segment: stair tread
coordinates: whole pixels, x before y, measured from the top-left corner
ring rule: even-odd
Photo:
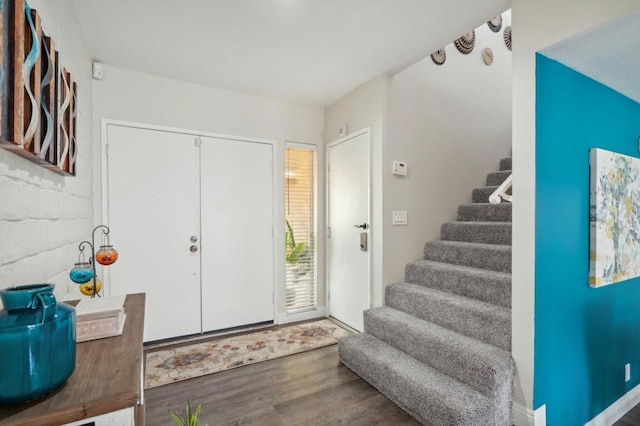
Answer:
[[[423,294],[425,294],[432,298],[440,300],[444,302],[452,302],[457,305],[466,307],[476,311],[490,311],[506,317],[511,318],[511,309],[506,307],[452,293],[413,283],[403,282],[391,284],[386,287],[397,286],[410,286],[413,290]]]
[[[508,351],[511,349],[511,308],[471,298],[412,283],[403,282],[388,285],[385,290],[386,305],[409,314],[493,345]]]
[[[340,360],[348,367],[374,386],[398,405],[425,424],[472,424],[476,415],[481,415],[493,405],[491,399],[481,393],[445,374],[422,363],[409,355],[366,333],[361,333],[340,339],[338,344]],[[373,368],[362,369],[359,362],[365,362]],[[412,396],[407,398],[407,394]]]
[[[436,240],[425,243],[424,250],[424,259],[458,265],[462,265],[491,270],[511,272],[511,245],[449,240]]]
[[[512,222],[462,221],[455,221],[446,223],[441,226],[441,239],[446,240],[461,241],[478,242],[492,244],[511,244],[512,236]]]
[[[488,221],[506,223],[511,223],[512,219],[512,207],[511,203],[502,203],[494,204],[486,202],[487,203],[477,203],[470,203],[460,204],[458,208],[457,221],[466,222],[478,221],[484,222]]]
[[[490,207],[500,208],[504,208],[506,209],[508,207],[497,207],[500,206],[507,206],[511,207],[513,205],[510,203],[504,203],[493,204],[488,202],[486,203],[463,203],[459,205],[462,206],[475,208]]]
[[[512,226],[512,222],[489,221],[453,221],[446,224],[452,224],[466,226],[491,226],[510,227]]]
[[[487,174],[487,178],[486,182],[487,186],[494,185],[499,185],[505,181],[503,180],[506,180],[508,176],[512,174],[512,170],[500,170],[502,171],[497,171]]]
[[[365,332],[404,352],[420,361],[490,397],[495,397],[505,393],[507,384],[512,380],[513,366],[511,354],[505,350],[426,320],[414,316],[388,306],[382,306],[365,311]]]
[[[495,277],[503,279],[511,279],[512,275],[510,272],[503,272],[469,266],[448,263],[425,259],[408,262],[415,265],[426,266],[430,265],[439,269],[444,269],[454,271],[459,271],[463,273],[491,277]],[[477,243],[471,243],[469,244],[481,245]],[[488,244],[486,245],[495,246]]]
[[[501,244],[495,244],[481,243],[460,241],[446,240],[432,240],[434,241],[429,241],[425,244],[435,245],[439,245],[439,244],[458,247],[468,247],[481,248],[488,249],[496,251],[500,251],[511,252],[511,245]]]
[[[512,158],[510,155],[509,157],[505,157],[500,160],[499,165],[499,170],[508,170],[512,169]]]

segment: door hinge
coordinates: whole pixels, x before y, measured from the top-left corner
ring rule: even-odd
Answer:
[[[195,139],[195,146],[197,147],[201,146],[202,142],[200,135],[199,137],[198,135]]]
[[[110,146],[108,142],[107,143],[105,148],[106,152],[106,157],[109,158],[109,146]]]
[[[329,227],[327,227],[327,231],[326,232],[327,238],[331,238],[331,228]]]

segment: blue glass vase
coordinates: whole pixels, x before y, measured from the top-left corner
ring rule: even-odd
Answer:
[[[70,272],[70,279],[74,282],[78,284],[83,284],[91,280],[94,274],[93,269],[90,263],[86,262],[79,262],[74,265]]]

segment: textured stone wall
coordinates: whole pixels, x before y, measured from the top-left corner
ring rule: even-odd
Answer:
[[[0,288],[16,285],[47,282],[55,284],[57,297],[61,298],[77,287],[69,280],[68,271],[77,260],[77,245],[83,239],[89,238],[93,223],[92,165],[93,103],[90,57],[85,46],[75,12],[70,0],[52,2],[30,0],[29,4],[40,13],[44,31],[53,38],[60,55],[60,61],[67,68],[78,85],[78,109],[77,126],[78,154],[77,175],[73,177],[62,176],[45,169],[6,150],[0,148]]]

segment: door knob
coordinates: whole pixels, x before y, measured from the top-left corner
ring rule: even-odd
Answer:
[[[197,236],[194,235],[190,237],[190,241],[193,243],[196,243],[198,240]]]
[[[197,252],[198,251],[198,247],[195,245],[191,245],[190,247],[190,251],[193,253]]]
[[[355,228],[360,228],[364,230],[368,229],[368,224],[366,223],[365,223],[358,225],[354,225]]]

